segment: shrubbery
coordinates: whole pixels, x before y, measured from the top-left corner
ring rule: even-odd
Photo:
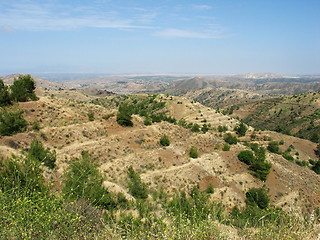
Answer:
[[[50,151],[49,147],[45,149],[40,141],[36,139],[34,139],[31,144],[30,148],[28,151],[28,157],[35,159],[36,161],[43,162],[45,166],[46,166],[51,169],[53,169],[55,166],[56,156],[56,152],[54,151]]]
[[[26,130],[27,125],[27,121],[22,117],[23,112],[19,110],[14,111],[14,110],[9,111],[5,109],[0,109],[0,136],[8,136],[12,135],[16,133],[23,132]]]
[[[111,195],[102,185],[104,178],[100,173],[96,165],[92,161],[88,153],[84,152],[81,159],[76,159],[70,162],[69,166],[64,176],[64,181],[63,192],[65,197],[72,200],[84,199],[90,203],[95,206],[99,206],[107,209],[111,209],[115,207],[115,202]]]
[[[0,79],[0,107],[3,107],[11,104],[11,101],[10,96],[8,91],[8,87],[4,85],[3,81],[4,80]]]
[[[189,153],[189,157],[194,158],[198,158],[199,155],[198,152],[197,148],[194,146],[193,145],[190,149]]]
[[[128,187],[130,194],[134,197],[138,199],[146,199],[148,196],[148,192],[147,185],[144,183],[142,181],[138,173],[130,166],[128,169]]]
[[[170,145],[170,141],[168,137],[165,135],[163,135],[160,140],[160,145],[163,146],[169,146]]]
[[[241,122],[239,125],[234,128],[234,130],[235,130],[239,137],[245,136],[246,132],[248,129],[248,128],[245,124]]]
[[[234,135],[233,137],[231,133],[228,133],[224,135],[224,138],[225,142],[231,145],[233,144],[237,144],[238,141],[236,137]]]
[[[247,205],[252,206],[257,206],[261,209],[266,209],[269,205],[270,200],[268,195],[266,187],[261,187],[263,188],[251,188],[246,194],[246,201]]]

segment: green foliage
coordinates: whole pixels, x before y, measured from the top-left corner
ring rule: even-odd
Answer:
[[[272,141],[268,144],[267,148],[270,152],[278,154],[280,153],[279,143],[276,141]]]
[[[236,137],[234,135],[233,137],[231,133],[228,133],[224,135],[224,141],[229,144],[231,145],[233,144],[237,144],[238,141]]]
[[[262,181],[266,181],[267,177],[270,172],[270,168],[272,167],[271,163],[264,161],[257,161],[252,164],[251,165],[249,169],[253,171],[251,174],[256,177],[260,179]]]
[[[219,125],[218,127],[218,131],[221,132],[225,132],[229,129],[228,128],[227,126],[223,126]]]
[[[14,110],[9,111],[5,109],[0,109],[0,136],[10,136],[16,133],[22,132],[26,130],[27,122],[22,116],[23,112],[19,110],[14,111]]]
[[[201,129],[202,132],[205,133],[209,131],[210,129],[208,125],[207,124],[203,124],[202,128]]]
[[[250,165],[254,163],[255,161],[255,157],[252,151],[246,150],[242,151],[238,154],[238,159],[242,162],[247,163],[245,164]]]
[[[93,205],[101,207],[108,209],[113,209],[115,206],[115,202],[111,195],[107,190],[102,187],[102,185],[104,178],[100,173],[96,165],[92,161],[88,153],[84,152],[81,159],[76,159],[71,162],[70,163],[66,172],[64,176],[64,182],[63,191],[64,195],[67,199],[76,200],[83,199],[87,201]]]
[[[45,149],[40,141],[35,138],[32,142],[29,150],[28,151],[28,157],[35,159],[36,161],[43,162],[45,166],[46,166],[51,169],[52,169],[57,165],[55,164],[56,158],[56,152],[54,151],[50,151],[49,147]]]
[[[31,194],[35,192],[41,192],[39,193],[46,192],[46,188],[44,185],[44,180],[42,175],[42,171],[39,167],[40,163],[32,158],[28,157],[24,157],[20,159],[16,159],[12,158],[2,161],[0,169],[0,190],[4,192],[15,194]]]
[[[148,196],[148,192],[147,185],[144,183],[142,181],[138,173],[130,166],[128,169],[128,188],[131,195],[137,199],[146,199]]]
[[[95,117],[94,116],[94,112],[90,110],[87,114],[89,121],[94,121]]]
[[[286,160],[294,162],[292,161],[294,161],[294,157],[288,152],[284,152],[283,154],[282,152],[282,155]]]
[[[209,194],[213,194],[214,192],[214,188],[212,184],[209,184],[205,191],[205,192]]]
[[[195,125],[194,123],[191,129],[192,132],[200,132],[200,126],[199,125],[195,123]]]
[[[119,125],[124,126],[131,127],[133,126],[132,117],[128,109],[127,108],[122,106],[123,107],[119,107],[119,110],[116,117],[116,121],[117,121]]]
[[[312,169],[315,173],[320,174],[320,160],[318,160],[312,168]]]
[[[102,119],[107,120],[115,115],[113,114],[115,113],[112,113],[108,114],[104,115],[103,114]]]
[[[239,137],[245,136],[246,132],[248,129],[248,128],[245,124],[241,122],[239,125],[234,128],[234,130],[235,130]]]
[[[189,157],[194,158],[198,158],[199,155],[198,152],[197,148],[194,146],[193,145],[190,149],[189,153]]]
[[[163,135],[160,139],[160,145],[163,146],[169,146],[170,145],[170,141],[168,137],[165,135]]]
[[[225,151],[229,151],[230,149],[230,145],[227,143],[225,143],[222,150]]]
[[[38,132],[40,129],[40,125],[38,120],[35,120],[32,124],[32,128],[33,130]]]
[[[144,121],[144,125],[148,126],[152,125],[152,119],[150,117],[146,117]]]
[[[19,102],[25,102],[30,100],[35,101],[33,100],[37,100],[37,98],[34,91],[35,89],[35,83],[31,76],[29,75],[21,75],[17,78],[19,79],[16,79],[11,87],[11,97],[14,101]]]
[[[246,202],[248,206],[257,206],[261,209],[266,209],[269,205],[270,200],[268,195],[268,191],[266,187],[265,186],[261,188],[252,188],[247,191],[249,192],[246,192]]]
[[[0,79],[0,107],[3,107],[11,104],[11,101],[10,96],[8,91],[8,87],[4,85],[3,81],[4,80]]]

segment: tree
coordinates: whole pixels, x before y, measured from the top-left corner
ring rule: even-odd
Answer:
[[[315,173],[320,174],[320,160],[318,160],[312,168],[312,169]]]
[[[268,206],[270,201],[269,196],[268,196],[266,187],[262,187],[262,188],[250,188],[246,194],[246,201],[247,205],[252,206],[257,206],[261,209],[266,209]]]
[[[10,96],[8,91],[8,87],[4,85],[3,81],[4,80],[0,79],[0,107],[3,107],[11,104],[11,101]]]
[[[35,83],[31,76],[29,75],[21,75],[17,78],[19,79],[15,79],[13,84],[11,87],[11,97],[14,101],[19,102],[25,102],[29,100],[33,100],[31,101],[37,100],[37,98],[34,91],[35,89]]]
[[[198,158],[199,155],[196,147],[194,146],[192,146],[189,152],[189,156],[192,158]]]
[[[236,126],[234,129],[238,135],[239,137],[244,136],[245,136],[246,132],[248,128],[247,127],[244,123],[241,122],[240,125]]]
[[[255,159],[255,157],[252,151],[248,150],[243,150],[245,151],[241,151],[238,155],[238,159],[242,162],[247,163],[245,164],[250,165],[254,163]]]
[[[10,136],[16,133],[22,132],[26,130],[27,122],[23,117],[22,114],[23,112],[19,110],[15,111],[8,111],[4,109],[3,109],[1,110],[0,111],[0,136]]]
[[[147,185],[144,183],[142,181],[138,173],[134,170],[132,166],[131,165],[128,169],[128,186],[130,194],[134,197],[138,199],[146,199],[148,196],[148,192]]]
[[[117,121],[119,125],[124,126],[132,127],[133,126],[132,117],[129,113],[125,112],[121,112],[119,111],[117,115],[116,121]]]
[[[160,145],[163,146],[169,146],[170,145],[170,141],[168,137],[165,135],[163,135],[160,140]]]

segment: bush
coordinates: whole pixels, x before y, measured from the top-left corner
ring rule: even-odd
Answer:
[[[280,153],[279,143],[276,141],[272,141],[268,144],[267,148],[270,152],[278,154]]]
[[[23,132],[26,130],[27,125],[27,121],[23,118],[22,114],[23,112],[19,110],[15,111],[8,111],[4,109],[0,110],[0,136],[10,136],[16,133]]]
[[[130,166],[128,169],[128,186],[130,194],[134,197],[138,199],[146,199],[148,196],[148,192],[147,185],[144,183],[142,181],[140,177],[136,171]]]
[[[189,157],[194,158],[198,158],[199,155],[196,147],[194,146],[192,146],[189,152]]]
[[[200,132],[200,126],[199,125],[195,123],[195,125],[194,123],[191,129],[192,132]]]
[[[243,123],[241,121],[240,125],[236,126],[234,129],[238,135],[239,137],[244,136],[245,136],[247,130],[248,130],[247,126]]]
[[[31,144],[30,148],[28,151],[28,156],[40,162],[43,162],[45,166],[46,166],[51,169],[52,169],[57,165],[55,164],[56,158],[56,152],[54,151],[51,152],[49,148],[47,148],[45,149],[40,141],[36,139],[34,139]]]
[[[40,129],[40,125],[38,120],[35,120],[32,124],[32,128],[33,130],[38,132]]]
[[[262,187],[262,188],[250,188],[246,194],[246,202],[248,206],[257,206],[261,209],[266,209],[268,206],[270,201],[269,196],[268,196],[266,187]]]
[[[229,129],[228,128],[227,126],[223,126],[219,125],[218,127],[218,131],[221,132],[225,132]]]
[[[119,125],[124,126],[132,127],[133,125],[132,118],[130,114],[125,112],[118,112],[116,121],[117,121]]]
[[[94,121],[95,117],[94,119],[94,112],[93,111],[89,111],[87,114],[89,121]]]
[[[37,98],[34,92],[35,88],[35,83],[33,79],[32,79],[30,75],[21,75],[17,78],[19,79],[15,79],[13,84],[11,87],[11,97],[14,101],[21,102],[25,102],[29,100],[33,100],[31,101],[37,100]]]
[[[232,136],[231,133],[228,133],[224,135],[224,141],[227,142],[227,143],[232,145],[233,144],[237,144],[238,141],[236,137]]]
[[[256,177],[260,179],[262,181],[266,181],[268,174],[270,173],[271,163],[264,161],[257,161],[251,165],[249,169],[253,171],[251,174]]]
[[[230,145],[227,143],[225,143],[222,150],[225,151],[229,151],[230,149]]]
[[[170,141],[169,138],[165,135],[161,137],[160,141],[160,145],[163,146],[169,146],[170,145]]]
[[[312,168],[312,169],[315,173],[320,174],[320,160],[318,160]]]
[[[71,162],[70,163],[66,172],[64,176],[64,181],[63,192],[66,199],[76,200],[83,199],[95,206],[99,206],[108,209],[113,209],[115,206],[115,202],[110,193],[101,186],[105,178],[99,173],[98,166],[93,163],[88,153],[84,152],[81,159],[76,159]]]
[[[241,151],[238,155],[238,159],[242,162],[247,163],[245,164],[250,165],[254,163],[255,161],[255,157],[252,151],[248,150],[243,150],[245,151]]]
[[[0,79],[0,107],[3,107],[11,104],[11,101],[10,96],[8,91],[8,87],[4,85],[3,81],[4,80]]]
[[[146,117],[144,121],[144,125],[148,126],[152,125],[152,122],[151,118],[147,117]]]

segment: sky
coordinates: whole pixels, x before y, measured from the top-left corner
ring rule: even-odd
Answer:
[[[0,0],[0,74],[23,73],[91,73],[122,74],[225,74],[248,73],[310,74],[320,74],[320,0],[159,0],[51,0]]]

